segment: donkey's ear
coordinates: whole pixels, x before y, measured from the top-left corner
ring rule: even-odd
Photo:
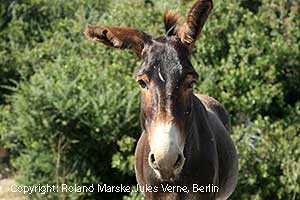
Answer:
[[[201,31],[213,7],[213,5],[212,0],[198,0],[193,6],[189,12],[185,20],[178,30],[177,35],[181,40],[183,43],[191,47],[192,47],[197,38]]]
[[[165,29],[166,33],[166,35],[170,36],[172,35],[176,35],[176,27],[178,23],[179,19],[180,21],[180,16],[173,11],[172,10],[170,11],[166,11],[163,16]]]
[[[150,36],[140,31],[133,29],[120,27],[102,26],[91,25],[87,25],[84,33],[87,38],[93,41],[94,41],[105,44],[105,45],[117,48],[123,49],[127,49],[138,54],[138,55],[142,55],[143,50],[146,43],[146,42],[150,40]]]

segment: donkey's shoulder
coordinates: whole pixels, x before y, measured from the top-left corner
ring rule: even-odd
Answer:
[[[229,115],[224,106],[218,101],[212,97],[202,94],[195,94],[196,97],[198,97],[208,111],[210,111],[216,114],[222,122],[225,127],[228,131],[229,133],[231,130],[231,124],[230,120]]]

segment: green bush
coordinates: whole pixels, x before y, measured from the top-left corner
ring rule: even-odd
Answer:
[[[288,117],[288,120],[280,120],[272,124],[269,117],[263,117],[259,116],[256,120],[245,125],[237,126],[234,129],[234,139],[239,152],[240,170],[239,182],[237,187],[237,191],[233,194],[233,199],[299,199],[300,188],[299,184],[300,180],[300,152],[299,145],[300,139],[299,135],[300,129],[299,121],[300,117],[300,105],[297,105],[296,111]]]
[[[65,1],[27,0],[23,1],[1,2],[0,17],[0,85],[6,85],[0,88],[0,144],[9,148],[12,154],[12,163],[18,174],[18,183],[27,185],[64,183],[86,185],[101,183],[135,185],[133,165],[133,151],[140,132],[139,123],[139,91],[133,76],[141,62],[133,55],[118,50],[114,50],[86,41],[82,33],[87,23],[126,26],[133,27],[157,35],[163,34],[162,12],[172,8],[184,15],[194,1],[144,1],[140,0],[130,1],[112,0],[100,1],[86,0]],[[299,146],[300,138],[300,57],[299,2],[295,0],[288,1],[280,0],[235,1],[215,1],[214,9],[194,51],[192,61],[200,76],[196,91],[211,95],[223,103],[230,113],[233,126],[233,138],[238,150],[240,167],[239,184],[231,199],[300,199],[300,151]],[[142,194],[76,193],[58,194],[53,193],[45,195],[35,194],[29,199],[122,199],[143,199]]]
[[[56,65],[49,65],[39,72],[32,76],[28,82],[20,84],[20,91],[12,99],[12,104],[16,105],[8,120],[17,126],[11,128],[9,137],[15,139],[10,148],[20,155],[15,161],[15,166],[22,171],[20,179],[23,184],[45,183],[54,183],[46,177],[55,177],[59,174],[57,182],[78,182],[83,184],[94,183],[114,183],[110,176],[113,174],[119,177],[120,182],[127,180],[126,174],[118,175],[118,171],[110,168],[113,155],[119,149],[115,141],[122,141],[123,135],[134,136],[138,126],[138,112],[137,91],[133,89],[135,85],[134,81],[123,77],[118,72],[120,67],[114,66],[101,69],[91,66],[89,62],[84,63],[78,58],[72,63],[72,67]],[[55,164],[60,161],[59,167]]]

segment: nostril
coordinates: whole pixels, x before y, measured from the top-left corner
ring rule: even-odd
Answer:
[[[174,165],[175,168],[181,167],[180,166],[182,162],[182,157],[179,153],[176,161]]]
[[[159,168],[156,162],[154,154],[150,154],[148,159],[150,160],[148,161],[150,165],[153,169],[159,169]]]
[[[155,163],[155,158],[153,153],[152,155],[151,153],[150,158],[151,163]]]

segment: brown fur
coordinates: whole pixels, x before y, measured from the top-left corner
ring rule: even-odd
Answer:
[[[194,95],[191,90],[187,90],[186,86],[198,77],[193,68],[189,68],[188,63],[184,62],[188,59],[187,53],[188,49],[175,38],[172,37],[168,39],[162,38],[156,38],[151,45],[145,47],[145,52],[144,63],[138,73],[140,77],[148,82],[148,90],[142,91],[142,97],[147,93],[147,98],[143,98],[141,102],[142,126],[144,131],[139,140],[135,154],[136,164],[135,162],[137,180],[140,186],[150,185],[159,187],[166,182],[157,178],[153,170],[150,166],[147,158],[150,152],[151,136],[154,136],[150,129],[142,125],[146,122],[155,126],[156,120],[162,121],[166,120],[167,113],[173,115],[175,121],[180,130],[180,140],[184,145],[184,154],[186,161],[181,172],[175,181],[170,183],[177,186],[188,186],[191,191],[192,184],[204,185],[213,184],[219,187],[220,191],[217,193],[191,193],[187,194],[175,193],[168,193],[146,192],[145,194],[148,200],[160,200],[171,199],[175,200],[196,199],[226,199],[233,191],[236,185],[238,168],[237,155],[229,133],[230,129],[230,122],[228,114],[222,105],[216,100],[211,97],[203,95]],[[157,74],[159,67],[161,74],[164,80],[163,82]],[[160,59],[159,65],[153,61],[158,58]],[[176,67],[182,73],[175,74]],[[181,114],[190,110],[191,112],[186,115]],[[176,63],[186,63],[181,67]],[[167,62],[163,59],[167,57]]]
[[[237,182],[238,166],[236,150],[228,132],[218,114],[213,108],[223,109],[223,112],[227,112],[217,101],[210,97],[203,95],[192,95],[192,112],[189,121],[189,131],[187,132],[184,153],[186,156],[186,162],[180,176],[176,181],[168,184],[179,186],[188,186],[189,190],[192,191],[192,185],[196,184],[200,186],[206,186],[212,183],[220,189],[217,193],[195,193],[191,192],[187,193],[169,193],[145,192],[147,200],[184,200],[189,199],[206,200],[227,199],[233,191]],[[153,171],[148,164],[147,157],[150,151],[149,141],[147,138],[148,133],[143,132],[138,142],[135,154],[136,163],[135,167],[138,184],[142,186],[149,185],[161,188],[161,184],[164,184],[157,179]],[[224,121],[229,121],[229,119],[224,119]]]
[[[201,31],[213,7],[213,4],[211,0],[198,0],[193,6],[187,16],[184,22],[180,27],[177,34],[183,43],[189,46],[193,45]]]
[[[138,53],[136,54],[141,55],[144,47],[145,42],[151,37],[146,34],[146,33],[133,29],[129,28],[118,27],[102,26],[91,25],[87,25],[86,29],[84,33],[87,38],[93,41],[94,41],[105,44],[105,45],[117,48],[124,49],[128,49],[133,52]]]
[[[211,111],[217,114],[220,119],[230,134],[231,131],[231,124],[230,120],[229,115],[223,106],[218,101],[211,97],[201,94],[196,94],[196,95],[202,102],[205,106],[208,111]]]
[[[164,18],[164,22],[165,30],[168,36],[175,35],[176,33],[176,26],[178,23],[180,19],[180,16],[173,11],[167,11],[169,12],[165,12],[163,18]]]

